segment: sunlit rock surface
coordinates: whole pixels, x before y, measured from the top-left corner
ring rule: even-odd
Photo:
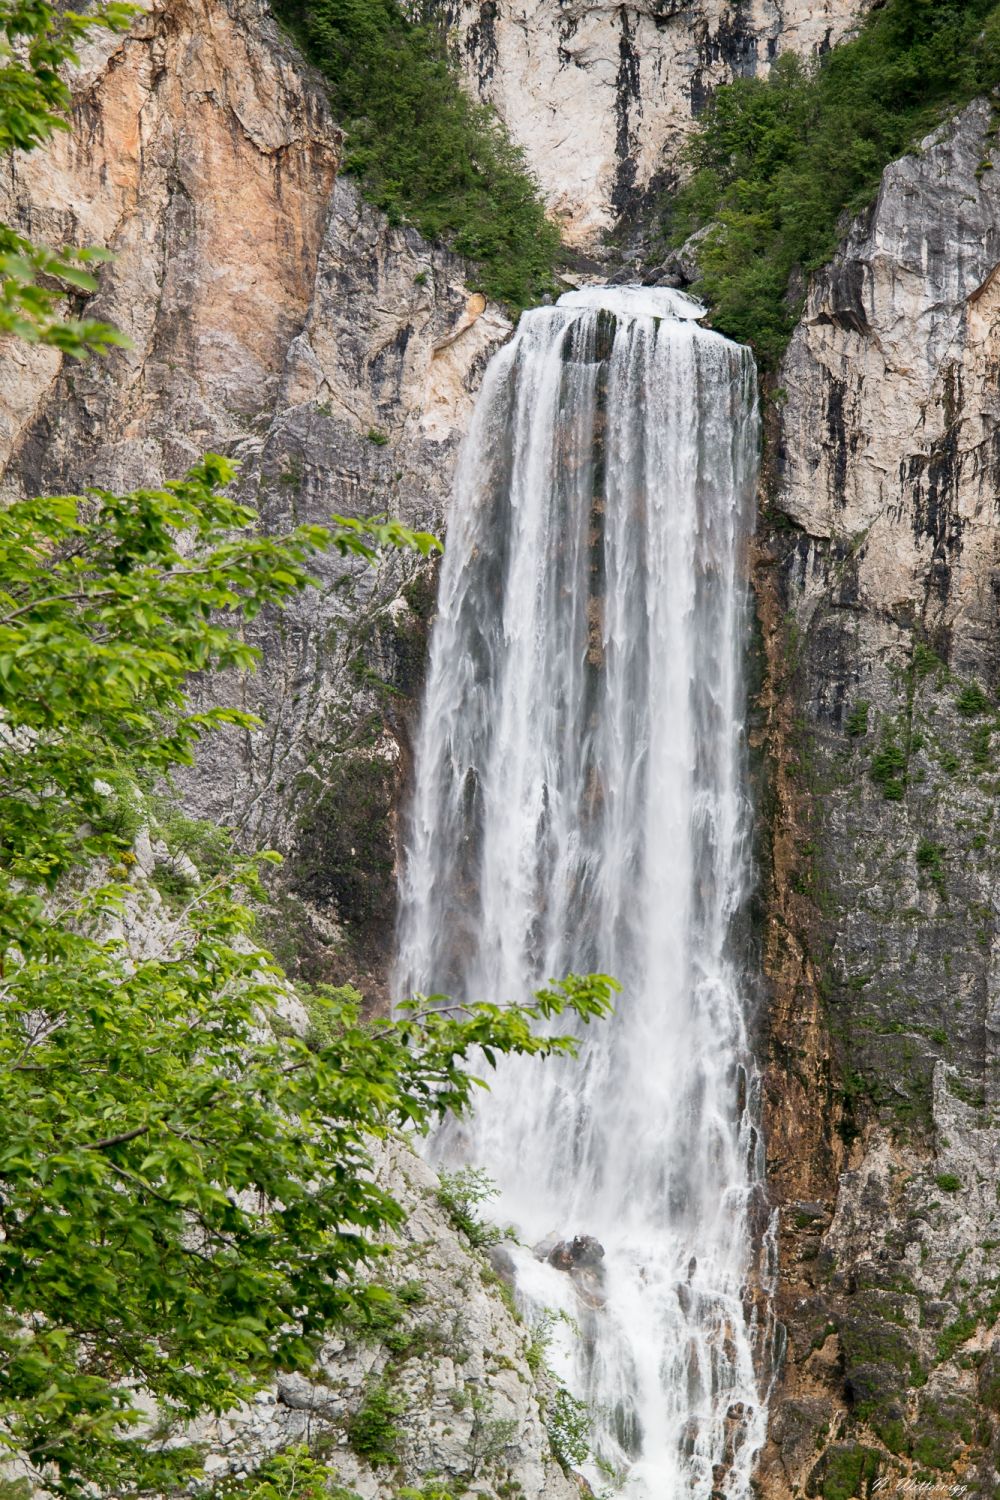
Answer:
[[[127,37],[110,37],[88,49],[78,80],[72,133],[9,165],[0,194],[4,216],[41,239],[103,245],[115,254],[87,311],[124,329],[133,347],[81,364],[11,342],[0,362],[0,493],[66,492],[91,483],[122,489],[178,476],[206,449],[240,461],[242,493],[272,531],[339,514],[390,513],[417,527],[441,531],[457,446],[486,357],[510,329],[502,314],[464,286],[465,265],[406,229],[392,229],[336,174],[341,140],[319,80],[307,70],[259,0],[162,0],[146,10]],[[324,587],[306,595],[278,622],[271,616],[253,625],[264,658],[257,677],[225,685],[227,697],[265,717],[262,731],[210,742],[186,792],[191,811],[239,825],[245,843],[272,844],[291,856],[272,938],[285,961],[317,978],[358,980],[378,992],[388,956],[394,899],[392,825],[409,705],[421,671],[424,622],[433,597],[433,578],[410,559],[393,559],[375,570],[326,558],[317,565]]]
[[[391,1257],[378,1270],[383,1283],[407,1299],[416,1287],[421,1295],[392,1331],[391,1347],[377,1338],[337,1340],[328,1346],[314,1379],[280,1377],[274,1390],[262,1394],[253,1405],[200,1425],[199,1434],[211,1445],[213,1477],[244,1472],[291,1443],[304,1443],[329,1456],[343,1483],[366,1500],[397,1500],[401,1483],[415,1485],[428,1478],[459,1495],[471,1490],[489,1500],[516,1492],[528,1500],[578,1500],[580,1488],[554,1460],[545,1422],[556,1390],[550,1377],[529,1367],[532,1334],[499,1293],[500,1282],[483,1254],[470,1248],[438,1202],[436,1174],[402,1146],[377,1152],[379,1178],[408,1212]],[[402,1412],[391,1423],[398,1431],[394,1464],[371,1464],[352,1450],[351,1419],[380,1387],[389,1387]]]
[[[857,0],[757,0],[733,5],[724,0],[642,0],[625,6],[604,0],[438,0],[457,29],[468,78],[481,97],[495,104],[539,181],[551,210],[571,245],[592,250],[618,219],[636,208],[650,185],[676,181],[679,153],[715,87],[733,77],[765,74],[772,60],[785,50],[812,57],[839,41],[864,5]]]

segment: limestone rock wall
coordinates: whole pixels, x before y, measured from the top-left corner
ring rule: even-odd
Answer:
[[[558,1388],[540,1360],[541,1346],[514,1310],[510,1294],[486,1258],[457,1231],[439,1202],[437,1176],[401,1143],[377,1152],[378,1178],[407,1210],[406,1225],[378,1276],[407,1309],[384,1343],[378,1336],[338,1339],[328,1346],[313,1379],[285,1375],[250,1406],[202,1423],[196,1434],[212,1449],[207,1469],[216,1480],[250,1472],[267,1456],[293,1444],[304,1444],[330,1461],[343,1485],[365,1500],[396,1500],[402,1487],[430,1484],[458,1493],[473,1492],[487,1500],[518,1494],[526,1500],[578,1500],[580,1489],[554,1459],[547,1424],[553,1423]],[[376,1463],[358,1453],[351,1423],[377,1393],[385,1393],[398,1413],[389,1423],[396,1431],[393,1460]]]
[[[87,310],[125,330],[133,347],[81,364],[11,341],[0,358],[0,495],[73,491],[89,483],[125,489],[178,476],[206,449],[239,459],[242,491],[270,530],[340,514],[390,513],[417,527],[441,531],[455,453],[487,355],[510,331],[505,318],[464,286],[465,265],[403,229],[392,229],[336,174],[341,140],[322,88],[280,33],[262,0],[152,0],[127,35],[89,47],[75,89],[74,129],[48,151],[12,160],[1,185],[2,215],[42,239],[104,245],[115,253]],[[411,559],[391,559],[375,570],[329,558],[317,565],[321,583],[283,616],[254,623],[263,661],[258,675],[224,685],[230,699],[263,715],[261,730],[210,743],[184,790],[190,810],[239,826],[247,844],[271,843],[289,856],[270,937],[283,959],[313,978],[356,981],[379,995],[389,954],[394,902],[392,819],[434,580]]]
[[[789,1363],[774,1405],[766,1494],[852,1495],[880,1468],[992,1496],[1000,1485],[997,1378],[1000,1355],[1000,1203],[996,1192],[1000,1119],[1000,847],[995,819],[1000,778],[1000,185],[989,165],[995,119],[981,101],[885,172],[877,204],[853,228],[831,266],[817,276],[777,382],[757,578],[769,674],[762,725],[779,752],[764,804],[772,818],[767,955],[775,997],[770,1018],[768,1127],[772,1191],[784,1201],[779,1314],[789,1326]]]
[[[867,0],[639,0],[624,4],[603,0],[445,0],[443,7],[453,27],[471,85],[496,108],[523,149],[569,245],[596,250],[602,237],[621,217],[634,211],[652,184],[676,180],[679,152],[715,87],[733,77],[764,73],[780,51],[812,56],[834,45],[852,25]]]

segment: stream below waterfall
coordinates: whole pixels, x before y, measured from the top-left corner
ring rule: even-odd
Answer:
[[[461,456],[450,516],[404,842],[398,970],[399,994],[439,992],[467,1000],[521,1000],[551,976],[600,970],[621,981],[614,1018],[588,1028],[578,1061],[502,1061],[473,1119],[451,1127],[436,1145],[440,1159],[483,1167],[499,1186],[498,1221],[515,1225],[517,1291],[528,1318],[555,1309],[552,1363],[590,1412],[593,1459],[585,1471],[596,1488],[659,1500],[749,1500],[751,1473],[766,1432],[767,1232],[758,1083],[747,1035],[755,984],[743,930],[751,873],[742,665],[748,630],[746,566],[758,456],[757,382],[750,352],[699,326],[700,307],[668,289],[589,288],[522,315],[515,337],[490,362]]]

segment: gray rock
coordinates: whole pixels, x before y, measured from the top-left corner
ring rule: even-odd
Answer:
[[[736,75],[765,74],[774,55],[787,50],[811,57],[841,38],[864,7],[853,0],[779,0],[735,6],[723,0],[642,0],[625,7],[602,0],[541,0],[464,0],[444,5],[449,23],[456,25],[470,86],[497,108],[526,157],[569,244],[593,251],[618,218],[635,210],[653,184],[678,179],[684,145],[716,86]]]
[[[779,1485],[779,1470],[811,1493],[823,1487],[826,1442],[918,1447],[948,1468],[960,1459],[989,1493],[995,1416],[981,1413],[971,1353],[990,1335],[1000,1230],[996,1185],[1000,1124],[998,849],[994,821],[1000,676],[999,395],[995,330],[1000,319],[1000,180],[983,168],[991,105],[979,101],[884,173],[877,204],[856,222],[829,267],[817,274],[781,370],[771,512],[762,535],[758,587],[771,673],[787,726],[775,738],[778,872],[770,899],[783,936],[772,952],[772,1054],[767,1080],[772,1195],[783,1201],[778,1302],[789,1336],[789,1358],[773,1406],[800,1412],[786,1439],[776,1424],[763,1482]],[[811,1452],[803,1429],[819,1382],[828,1403]],[[813,1217],[812,1202],[830,1197],[833,1218]]]

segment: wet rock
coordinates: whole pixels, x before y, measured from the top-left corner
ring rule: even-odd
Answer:
[[[532,1253],[537,1261],[547,1261],[550,1255],[561,1242],[561,1237],[557,1231],[552,1231],[532,1247]]]
[[[698,279],[699,269],[697,257],[698,249],[715,226],[705,225],[690,236],[680,247],[669,252],[661,264],[651,272],[646,279],[654,280],[654,285],[685,288]]]
[[[503,1244],[489,1246],[486,1252],[487,1258],[494,1271],[507,1285],[513,1288],[515,1284],[516,1276],[515,1264],[510,1253]]]
[[[547,1254],[547,1261],[559,1270],[570,1271],[578,1269],[592,1269],[600,1267],[605,1255],[604,1247],[591,1235],[578,1235],[570,1241],[559,1241]]]
[[[604,1247],[591,1235],[579,1235],[568,1241],[559,1241],[547,1252],[545,1259],[557,1269],[569,1273],[582,1304],[588,1309],[595,1310],[605,1306],[603,1259],[605,1255]]]

